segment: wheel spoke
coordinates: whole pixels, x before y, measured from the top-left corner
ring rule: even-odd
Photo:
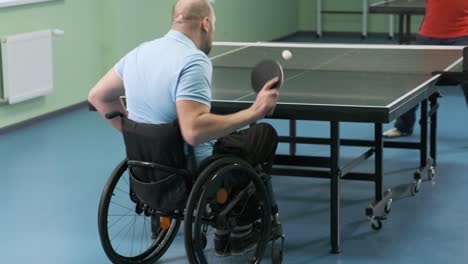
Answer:
[[[128,211],[134,210],[130,208],[116,202],[111,202],[111,204],[114,204],[125,209],[130,210]]]
[[[128,216],[135,216],[133,215],[127,215],[126,213],[130,212],[132,210],[128,210],[127,212],[118,219],[113,222],[110,226],[108,224],[108,229],[112,228],[112,226],[113,226],[123,218],[123,217]],[[110,216],[115,216],[113,215],[107,215]]]
[[[115,250],[117,250],[120,246],[122,242],[129,232],[130,232],[131,228],[131,227],[128,226],[133,222],[133,225],[136,221],[136,217],[131,221],[123,228],[122,229],[115,237],[110,240],[113,241],[124,229],[128,229],[128,230],[122,238],[119,243]]]

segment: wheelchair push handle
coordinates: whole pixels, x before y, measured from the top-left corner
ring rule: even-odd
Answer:
[[[112,119],[118,116],[123,117],[127,115],[121,112],[122,111],[115,110],[105,115],[106,119]],[[120,96],[119,99],[124,109],[126,108],[126,97],[124,96]],[[88,106],[88,110],[96,112],[97,110],[88,100],[87,102]]]
[[[109,113],[108,113],[105,115],[106,119],[112,119],[118,116],[123,117],[125,116],[122,112],[118,111],[113,111]],[[88,107],[89,111],[93,111],[96,112],[97,110],[89,101],[88,103]]]
[[[108,113],[105,115],[106,119],[112,119],[118,116],[120,117],[124,117],[125,116],[122,112],[118,111],[113,111],[109,113]]]
[[[97,111],[97,110],[89,101],[87,102],[88,106],[88,110],[91,111]]]

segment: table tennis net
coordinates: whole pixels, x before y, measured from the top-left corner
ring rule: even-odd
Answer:
[[[413,74],[429,74],[434,71],[446,70],[451,71],[457,71],[461,69],[463,53],[461,48],[451,46],[446,48],[439,46],[411,46],[389,45],[338,45],[306,44],[302,45],[270,43],[263,44],[255,43],[251,45],[214,45],[211,57],[214,67],[251,68],[263,59],[274,59],[281,63],[285,70],[330,71],[373,72],[380,72]],[[288,60],[283,59],[281,54],[284,49],[290,50],[293,55],[292,59]]]

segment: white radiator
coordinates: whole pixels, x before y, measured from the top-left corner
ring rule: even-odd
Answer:
[[[15,35],[1,38],[1,49],[3,82],[3,100],[11,104],[21,102],[33,98],[50,94],[53,90],[53,53],[52,36],[55,34],[63,34],[63,31],[57,30],[45,30],[28,33]]]

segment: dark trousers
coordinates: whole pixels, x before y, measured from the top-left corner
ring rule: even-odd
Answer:
[[[218,140],[213,149],[214,154],[233,154],[245,160],[255,167],[261,165],[264,171],[268,173],[271,168],[278,143],[278,137],[276,131],[270,124],[264,123],[260,123],[252,125],[250,128],[238,131],[231,134]]]
[[[421,35],[417,35],[416,44],[421,45],[453,45],[468,46],[468,36],[454,38],[444,39],[426,37]],[[416,113],[418,106],[416,106],[398,118],[393,126],[402,132],[412,134],[414,127],[416,119]],[[464,93],[467,106],[468,104],[468,83],[462,83],[461,87]]]
[[[249,128],[234,133],[218,140],[214,147],[214,154],[233,154],[245,160],[254,167],[261,166],[261,170],[267,174],[269,174],[272,167],[275,154],[278,143],[278,137],[276,131],[271,125],[264,123],[260,123],[254,125]],[[238,220],[238,225],[242,225],[249,224],[256,220],[256,212],[258,200],[254,194],[246,203],[240,204],[243,212]],[[242,175],[235,175],[235,177],[231,177],[222,184],[229,190],[231,194],[235,195],[249,184]],[[278,210],[274,196],[270,180],[266,180],[265,185],[270,195],[270,199],[272,207],[271,210],[272,214],[276,214]],[[266,178],[270,175],[264,175]]]

